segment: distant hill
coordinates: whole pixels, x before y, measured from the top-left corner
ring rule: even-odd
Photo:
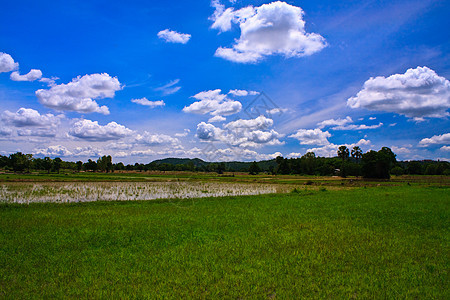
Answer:
[[[202,160],[198,158],[191,159],[187,158],[164,158],[166,159],[161,159],[153,161],[152,164],[161,165],[161,164],[176,165],[192,165],[196,167],[206,167],[212,164],[218,164],[221,162],[207,162]],[[244,162],[233,161],[229,162],[224,162],[227,170],[241,172],[239,171],[247,172],[251,162]],[[275,160],[269,160],[257,162],[261,170],[267,171],[275,168],[277,164]]]
[[[162,164],[179,165],[187,165],[192,164],[196,167],[208,165],[209,163],[202,160],[198,158],[191,159],[187,158],[164,158],[166,159],[161,159],[151,162],[158,165]]]

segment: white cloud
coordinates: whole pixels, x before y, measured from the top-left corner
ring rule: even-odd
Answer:
[[[185,44],[190,40],[191,36],[190,34],[178,33],[178,32],[167,29],[161,31],[157,34],[159,38],[171,43],[178,43]]]
[[[419,143],[420,145],[425,146],[436,144],[450,144],[450,133],[446,133],[441,135],[436,135],[430,138],[426,138],[422,139]]]
[[[157,91],[162,91],[163,95],[170,95],[175,93],[179,91],[181,88],[180,86],[176,86],[180,81],[180,79],[175,79],[164,85],[154,89]]]
[[[306,152],[313,152],[317,155],[315,156],[328,157],[333,157],[337,156],[337,152],[339,147],[343,145],[336,145],[332,143],[331,143],[322,147],[312,148],[307,150]],[[370,140],[361,139],[361,140],[356,143],[352,144],[344,144],[345,146],[351,150],[354,146],[366,146],[371,144]]]
[[[197,125],[197,137],[202,140],[210,140],[214,141],[219,139],[223,132],[223,130],[214,126],[214,125],[203,122],[202,122]]]
[[[68,150],[65,146],[59,145],[53,145],[55,146],[50,146],[46,148],[38,149],[36,149],[33,151],[35,155],[39,156],[50,157],[63,157],[72,156],[73,154],[72,152]]]
[[[187,156],[196,157],[204,157],[208,161],[253,161],[268,160],[276,158],[278,156],[282,156],[281,152],[277,152],[270,154],[263,154],[256,151],[242,148],[224,148],[214,149],[209,151],[201,150],[197,148],[188,151],[189,155]]]
[[[47,90],[41,89],[36,91],[36,95],[42,105],[60,111],[74,111],[82,113],[89,113],[96,112],[104,114],[109,114],[109,109],[105,106],[100,106],[92,99],[114,98],[115,92],[122,89],[119,81],[116,77],[112,77],[106,73],[95,74],[80,76],[74,79],[70,83],[64,84],[56,85]]]
[[[418,67],[415,69],[409,69],[403,74],[398,74],[392,75],[386,78],[381,76],[369,79],[365,82],[362,90],[354,97],[348,98],[347,105],[352,108],[364,108],[369,110],[390,112],[401,114],[419,121],[426,117],[440,118],[450,116],[447,111],[450,107],[450,82],[443,77],[438,76],[435,72],[427,67]]]
[[[227,98],[226,95],[222,94],[220,88],[215,90],[204,91],[192,96],[196,99],[201,101],[195,102],[188,106],[183,108],[183,111],[187,113],[204,114],[210,114],[214,116],[220,115],[221,116],[226,116],[231,115],[237,113],[242,109],[242,105],[239,101],[235,101]]]
[[[6,53],[0,52],[0,73],[13,71],[18,68],[19,63],[14,62],[14,60],[10,55]]]
[[[226,119],[227,118],[218,115],[216,116],[215,116],[209,119],[208,122],[208,123],[221,122],[225,121]]]
[[[236,96],[239,96],[243,97],[251,95],[258,95],[259,93],[260,92],[252,91],[243,90],[233,89],[235,90],[231,90],[230,89],[229,94]]]
[[[10,78],[11,80],[16,81],[34,81],[42,78],[42,74],[41,70],[35,69],[31,69],[30,72],[24,75],[20,75],[20,73],[16,71],[11,73]]]
[[[369,120],[376,120],[376,117],[369,117]]]
[[[59,125],[60,121],[63,117],[62,115],[56,116],[52,114],[48,114],[42,115],[37,111],[33,109],[21,108],[15,113],[9,111],[5,111],[2,116],[2,120],[7,124],[12,125],[16,127],[55,127]]]
[[[37,129],[21,129],[17,130],[18,137],[19,136],[40,137],[52,137],[56,136],[57,132],[56,128],[41,128]]]
[[[363,130],[372,129],[376,129],[384,125],[380,122],[379,124],[375,125],[368,125],[362,124],[358,125],[354,124],[338,126],[332,128],[332,130]]]
[[[287,157],[292,158],[298,158],[302,156],[302,155],[303,154],[299,153],[291,152],[293,153],[289,153],[287,156]]]
[[[0,123],[0,136],[7,136],[11,135],[13,131],[12,130],[11,128],[3,126]]]
[[[202,140],[213,141],[219,141],[233,146],[248,147],[259,147],[263,145],[280,145],[285,144],[278,139],[283,136],[272,129],[267,129],[273,125],[273,120],[267,118],[263,116],[259,117],[254,119],[246,120],[241,119],[224,124],[222,129],[210,124],[202,122],[197,125],[197,137]]]
[[[238,10],[231,8],[226,9],[219,1],[213,1],[211,6],[215,7],[215,11],[213,15],[210,19],[214,22],[211,27],[222,32],[230,30],[234,22],[239,25],[241,32],[240,38],[236,40],[234,45],[230,48],[221,47],[217,49],[215,55],[234,62],[245,63],[255,63],[261,60],[266,56],[278,54],[287,57],[298,57],[311,55],[323,49],[326,45],[325,39],[319,34],[306,32],[303,17],[304,11],[299,7],[293,6],[284,2],[278,1],[268,4],[264,4],[258,7],[248,6]]]
[[[274,109],[266,110],[266,112],[269,116],[276,115],[281,115],[281,114],[286,112],[289,110],[285,108],[272,108]]]
[[[111,122],[104,126],[99,125],[97,121],[85,120],[85,119],[76,122],[70,130],[69,133],[71,135],[78,138],[91,141],[98,141],[117,140],[124,137],[131,135],[133,131],[115,122]]]
[[[49,86],[51,87],[55,85],[56,80],[60,79],[59,78],[54,76],[50,78],[46,78],[44,77],[42,78],[38,81],[45,83]]]
[[[273,126],[273,120],[268,118],[264,116],[259,116],[258,118],[246,120],[242,119],[230,122],[224,126],[226,128],[234,131],[238,130],[243,129],[247,131],[250,130],[263,130]]]
[[[390,149],[396,154],[409,154],[411,153],[411,149],[409,149],[413,146],[411,145],[407,145],[409,146],[405,147],[391,146]]]
[[[135,139],[136,143],[148,145],[153,146],[157,145],[170,144],[174,145],[179,144],[180,141],[176,138],[171,138],[173,137],[163,134],[153,134],[146,131],[145,130],[143,134],[138,134]]]
[[[331,135],[328,131],[323,132],[322,130],[317,128],[318,129],[313,129],[309,130],[305,129],[299,129],[296,133],[289,136],[290,137],[299,140],[300,144],[305,145],[328,145],[329,143],[328,138],[332,136]]]
[[[90,146],[85,146],[87,147],[76,147],[76,148],[72,150],[72,155],[78,157],[92,157],[94,158],[103,156],[103,152],[101,149]]]
[[[342,118],[336,119],[331,119],[325,120],[317,124],[319,129],[322,129],[329,126],[342,126],[353,122],[352,118],[349,116],[348,116],[344,119],[340,119]]]
[[[121,142],[114,142],[109,144],[104,148],[108,149],[117,150],[128,150],[134,147],[132,146],[134,145],[130,144]]]
[[[439,149],[442,151],[450,152],[450,146],[444,146]]]
[[[190,132],[190,130],[188,129],[184,129],[184,132],[182,133],[175,133],[175,137],[186,137]]]
[[[165,106],[165,104],[163,100],[157,101],[149,101],[146,97],[139,99],[132,99],[131,102],[141,105],[150,107],[151,108],[157,107],[160,106]]]

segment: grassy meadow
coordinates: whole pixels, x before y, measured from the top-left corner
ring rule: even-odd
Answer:
[[[0,204],[0,298],[143,298],[238,298],[242,299],[329,298],[383,299],[390,298],[449,299],[449,291],[449,212],[450,198],[448,178],[436,177],[428,180],[409,178],[387,182],[351,182],[330,178],[319,184],[308,178],[291,193],[278,194],[142,201],[118,201],[56,204],[52,203]],[[244,181],[264,181],[267,176],[247,177],[242,175]],[[294,176],[273,180],[296,183]],[[237,178],[223,177],[229,181]]]

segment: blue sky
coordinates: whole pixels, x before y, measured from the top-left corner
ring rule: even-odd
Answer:
[[[335,156],[338,145],[359,146],[365,151],[390,146],[400,159],[450,159],[449,109],[450,105],[450,3],[446,1],[238,1],[156,1],[10,1],[3,3],[0,13],[0,152],[4,155],[20,151],[38,156],[61,157],[66,160],[84,160],[110,154],[115,162],[145,162],[164,157],[198,157],[208,160],[263,160],[277,156],[296,157],[312,151],[321,156]]]

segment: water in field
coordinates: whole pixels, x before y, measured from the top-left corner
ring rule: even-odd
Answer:
[[[62,203],[75,202],[104,201],[114,201],[168,199],[183,199],[188,198],[211,197],[248,195],[255,195],[290,191],[289,187],[280,185],[266,184],[215,183],[207,182],[154,182],[150,183],[142,182],[73,182],[69,183],[63,182],[58,183],[3,183],[0,187],[0,201],[11,203],[54,202]]]

